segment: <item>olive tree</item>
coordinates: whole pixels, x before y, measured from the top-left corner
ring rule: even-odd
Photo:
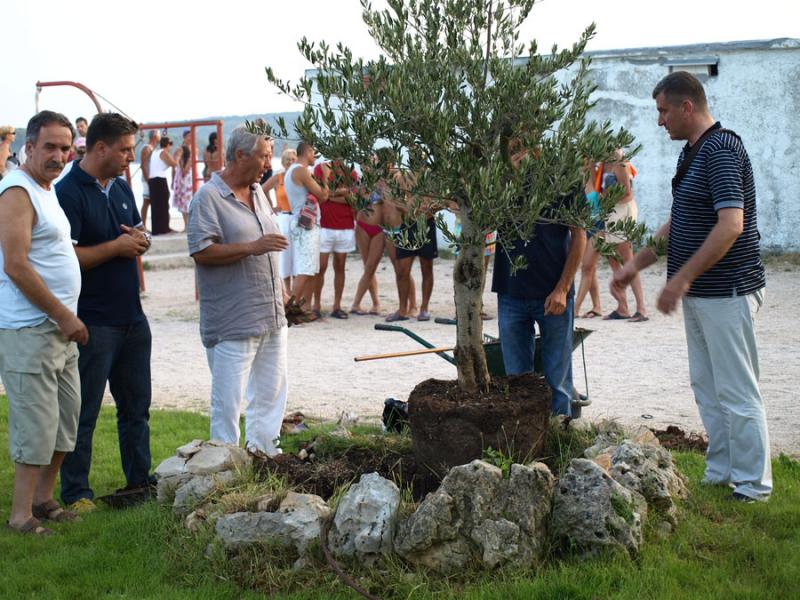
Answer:
[[[454,266],[454,297],[456,309],[458,383],[467,392],[487,388],[490,378],[483,349],[481,321],[484,235],[498,231],[498,252],[508,252],[512,242],[531,238],[539,221],[554,221],[584,228],[607,215],[622,190],[609,194],[596,214],[582,198],[587,165],[612,157],[618,148],[630,148],[633,140],[629,132],[587,119],[594,89],[584,51],[595,30],[591,24],[572,47],[540,54],[535,40],[523,43],[520,32],[534,5],[534,0],[387,0],[388,8],[377,10],[366,0],[361,0],[365,25],[382,52],[376,61],[356,58],[346,46],[300,40],[299,50],[316,68],[296,83],[280,80],[269,66],[266,73],[271,83],[306,106],[294,126],[299,137],[314,144],[326,158],[363,166],[362,186],[368,190],[382,176],[384,164],[368,169],[377,148],[389,148],[394,166],[411,177],[389,179],[395,197],[410,191],[397,181],[411,182],[411,220],[424,210],[457,209],[462,227],[457,236],[438,215],[438,227],[458,251]],[[640,237],[645,229],[630,222],[615,224],[614,231],[629,238]],[[554,198],[572,195],[581,200],[551,211]],[[354,196],[354,206],[366,206],[365,194]],[[397,244],[418,244],[424,241],[400,238]],[[251,124],[256,129],[269,134],[271,127]],[[526,266],[519,258],[511,266],[516,270]]]

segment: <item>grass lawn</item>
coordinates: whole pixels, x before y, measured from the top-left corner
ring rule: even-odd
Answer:
[[[405,572],[401,565],[359,571],[360,582],[382,598],[554,599],[735,598],[800,598],[800,463],[783,457],[774,460],[775,493],[768,504],[740,505],[726,501],[727,490],[699,487],[704,459],[696,453],[676,453],[677,464],[690,479],[691,498],[684,504],[677,532],[663,540],[650,530],[640,558],[634,562],[620,560],[585,562],[565,558],[537,572],[472,573],[450,580]],[[236,561],[205,560],[205,535],[196,540],[177,524],[170,512],[151,504],[125,511],[98,510],[79,523],[56,526],[59,535],[39,540],[0,529],[0,599],[33,598],[62,599],[122,598],[139,599],[265,598],[265,592],[281,592],[283,598],[356,598],[355,594],[340,584],[323,563],[315,563],[306,573],[280,569],[257,553],[236,559],[260,563],[267,576],[243,578]],[[208,437],[208,417],[183,412],[157,411],[151,414],[153,465],[173,454],[176,447],[192,439]],[[99,495],[123,485],[117,446],[114,409],[103,409],[95,436],[92,484]],[[7,453],[7,402],[0,396],[0,519],[8,519],[13,469]],[[244,579],[262,588],[250,592],[236,584]]]

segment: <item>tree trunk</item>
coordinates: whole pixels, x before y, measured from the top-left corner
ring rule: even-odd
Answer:
[[[456,309],[457,329],[456,356],[459,386],[466,391],[475,392],[488,389],[490,378],[483,346],[482,323],[481,318],[484,244],[483,237],[476,229],[470,218],[468,209],[462,205],[460,213],[463,240],[481,240],[477,243],[463,245],[455,262],[454,271],[454,296]]]

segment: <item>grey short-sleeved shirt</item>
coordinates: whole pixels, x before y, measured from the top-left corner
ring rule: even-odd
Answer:
[[[260,256],[250,256],[227,265],[197,265],[197,278],[200,301],[200,330],[204,347],[212,347],[221,341],[242,339],[259,336],[277,330],[287,325],[285,316],[277,252],[269,252]],[[230,244],[251,242],[266,234],[280,234],[280,230],[264,193],[258,184],[251,187],[255,213],[237,199],[231,190],[217,173],[199,189],[191,202],[188,229],[189,254],[193,255],[216,243]]]

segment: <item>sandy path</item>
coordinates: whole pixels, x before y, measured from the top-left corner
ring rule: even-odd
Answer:
[[[651,321],[639,324],[624,321],[576,320],[576,325],[595,330],[585,343],[586,368],[592,405],[583,414],[592,419],[611,417],[626,423],[662,427],[673,424],[689,430],[702,430],[688,380],[688,366],[682,317],[665,317],[654,310],[654,301],[665,277],[663,264],[644,274],[644,285]],[[354,363],[355,355],[418,349],[422,346],[401,333],[376,331],[373,326],[384,318],[351,316],[348,320],[325,319],[321,322],[290,328],[289,343],[290,392],[288,409],[331,419],[346,410],[371,419],[380,416],[385,398],[391,396],[404,400],[417,383],[428,377],[455,378],[455,367],[433,355]],[[142,301],[153,331],[153,407],[209,412],[210,377],[198,330],[199,309],[194,299],[194,281],[192,268],[146,272],[147,293]],[[800,457],[800,405],[796,386],[800,383],[800,336],[793,313],[800,290],[800,265],[772,260],[769,266],[766,304],[757,321],[761,368],[761,390],[766,401],[772,450]],[[436,260],[433,316],[453,316],[451,260]],[[439,347],[453,344],[455,327],[411,320],[404,325]],[[379,289],[384,311],[393,310],[396,297],[393,272],[387,259],[379,269]],[[344,305],[348,308],[362,265],[354,255],[348,259]],[[585,392],[583,361],[579,349],[573,354],[575,386]],[[611,271],[602,266],[600,276],[606,313],[614,306],[606,287]],[[323,309],[329,312],[333,292],[330,272],[323,298]],[[496,297],[487,291],[484,299],[490,313],[496,315]],[[485,333],[497,336],[497,319],[485,322]]]
[[[624,321],[576,320],[576,324],[594,329],[585,346],[590,395],[594,404],[583,413],[590,418],[613,417],[627,423],[662,427],[672,423],[691,430],[702,429],[688,381],[688,367],[682,317],[656,314],[653,303],[664,278],[663,265],[646,273],[644,283],[651,320],[640,325]],[[352,360],[355,355],[417,349],[421,346],[401,333],[374,331],[373,326],[383,318],[351,316],[347,321],[333,319],[290,329],[289,341],[290,396],[288,409],[331,418],[346,410],[371,418],[380,415],[385,397],[405,399],[414,385],[426,377],[455,378],[455,368],[435,355],[357,363]],[[147,272],[147,294],[143,304],[151,322],[154,337],[153,370],[154,407],[208,411],[210,378],[197,327],[198,311],[193,292],[192,269]],[[773,451],[800,455],[800,406],[796,400],[800,371],[800,337],[791,313],[800,289],[799,267],[777,261],[769,267],[767,300],[757,322],[761,363],[761,389],[766,400]],[[453,314],[451,260],[436,261],[436,281],[431,311],[434,316],[449,316]],[[455,327],[410,321],[407,326],[436,345],[450,345],[455,339]],[[379,270],[380,295],[385,311],[393,307],[395,297],[392,268],[386,260]],[[345,303],[348,307],[362,265],[355,255],[348,260]],[[584,392],[584,370],[579,350],[573,355],[576,387]],[[322,309],[330,310],[332,284],[330,272]],[[496,315],[496,297],[487,291],[485,301],[491,314]],[[497,320],[486,322],[485,333],[497,335]],[[604,288],[603,297],[605,311],[612,309],[612,300]],[[601,286],[605,286],[611,272],[605,267],[600,272]]]

